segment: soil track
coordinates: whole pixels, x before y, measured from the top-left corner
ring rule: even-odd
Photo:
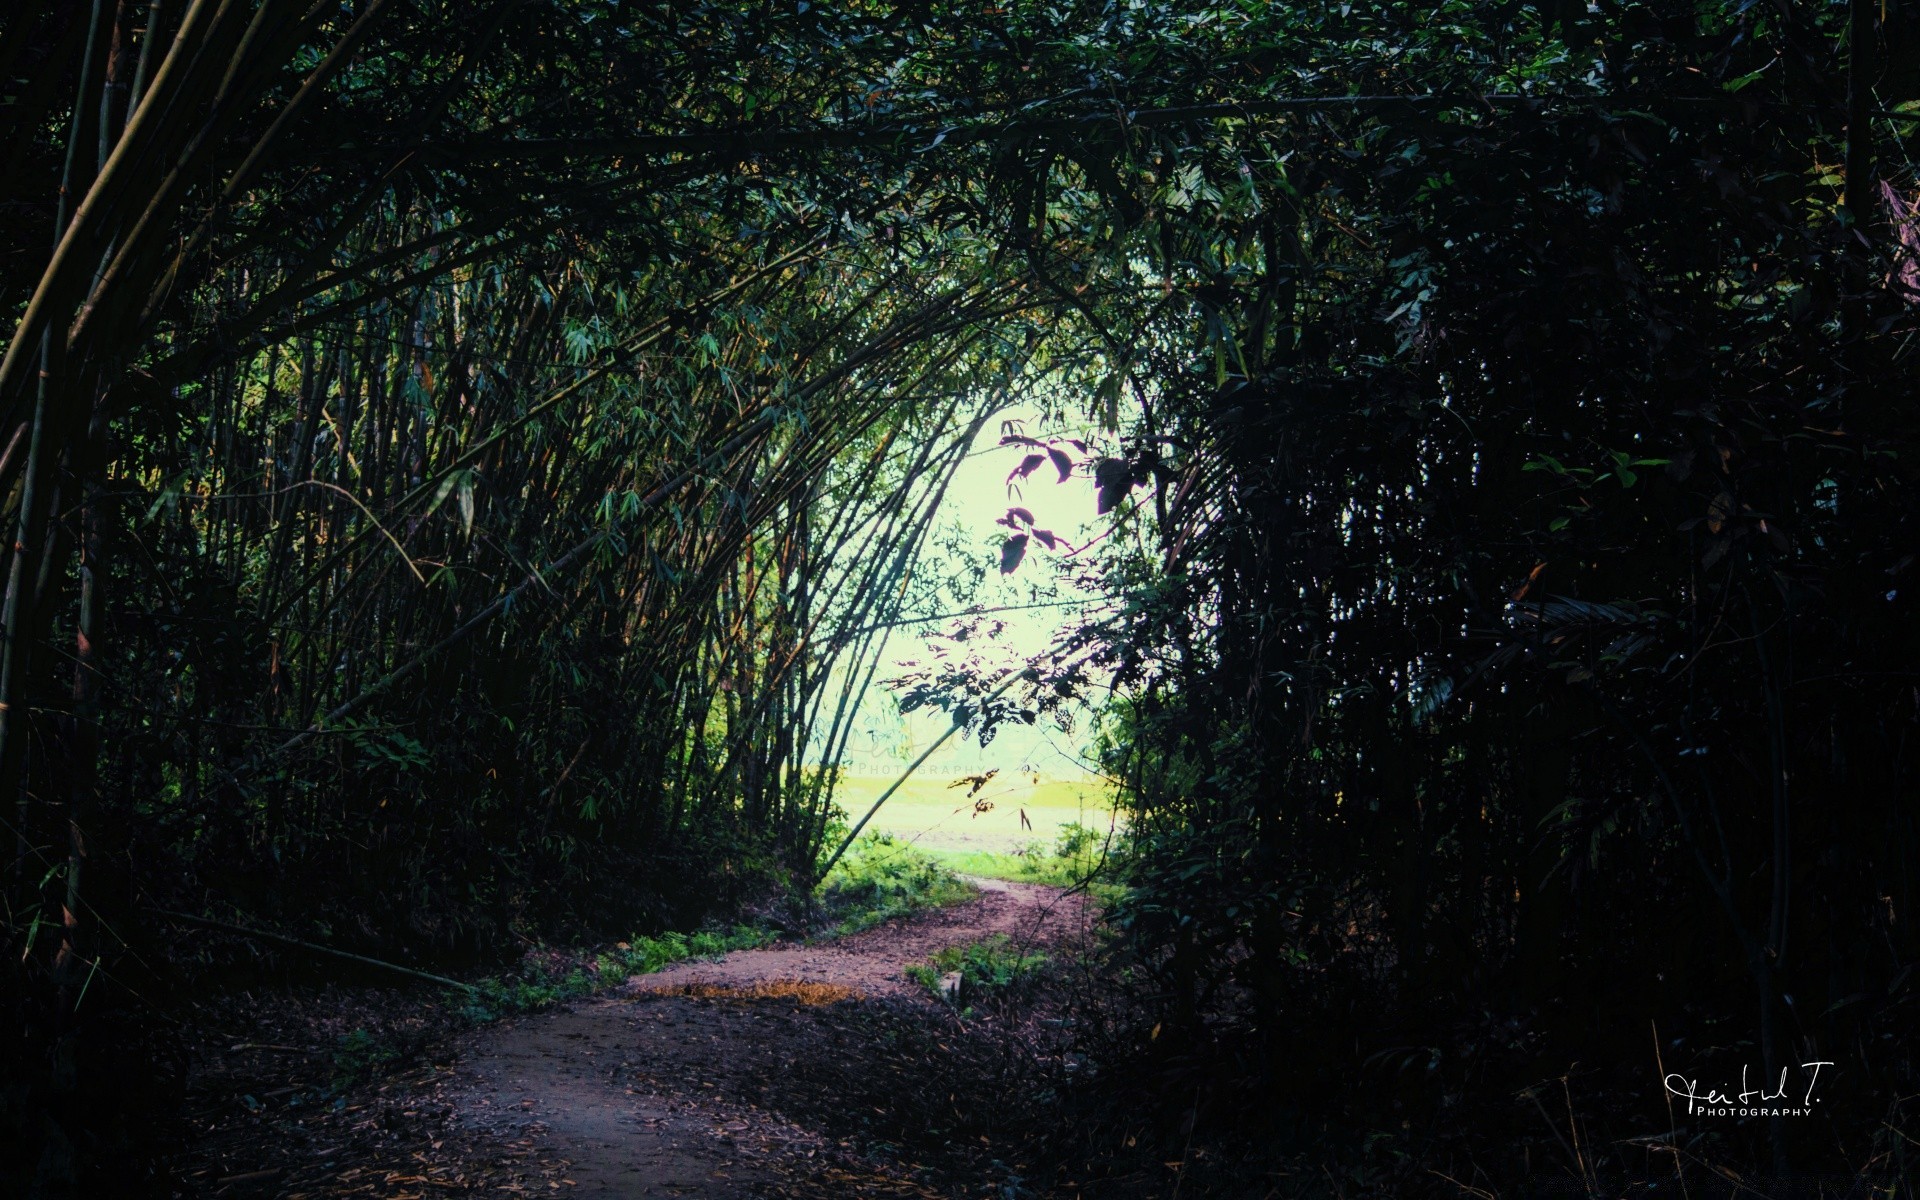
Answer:
[[[564,1191],[579,1200],[653,1196],[736,1198],[786,1195],[937,1196],[917,1164],[867,1152],[912,1089],[938,1085],[868,1052],[877,1041],[900,1040],[900,1023],[955,1020],[903,974],[936,950],[1001,932],[1020,945],[1059,948],[1085,935],[1088,917],[1083,898],[1042,886],[978,880],[979,898],[829,943],[740,952],[718,961],[686,963],[629,982],[624,994],[480,1030],[466,1037],[438,1090],[454,1123],[482,1143],[536,1145],[565,1164]]]

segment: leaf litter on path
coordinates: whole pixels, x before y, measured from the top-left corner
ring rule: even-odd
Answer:
[[[514,1019],[459,1035],[437,1047],[438,1065],[395,1076],[304,1112],[285,1105],[228,1115],[196,1156],[204,1195],[405,1198],[457,1195],[678,1196],[717,1198],[937,1197],[1019,1176],[993,1149],[1016,1132],[997,1128],[994,1098],[962,1095],[980,1073],[965,1057],[998,1035],[990,1019],[967,1025],[904,976],[937,949],[1000,934],[1033,945],[1084,935],[1089,917],[1082,898],[1041,886],[981,881],[980,898],[827,943],[738,952],[719,961],[686,963],[631,981],[626,994]],[[286,1046],[301,1040],[287,1033],[254,1028],[246,1036]]]

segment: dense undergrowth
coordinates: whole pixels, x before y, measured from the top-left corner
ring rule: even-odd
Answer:
[[[835,934],[853,933],[926,907],[964,902],[978,891],[939,860],[890,835],[876,832],[861,836],[820,884],[818,922]]]
[[[558,951],[528,951],[516,971],[506,976],[487,976],[478,982],[465,1012],[473,1020],[486,1021],[507,1013],[533,1011],[623,984],[630,977],[651,973],[677,962],[720,957],[737,950],[760,948],[779,940],[777,930],[739,923],[728,929],[699,930],[690,933],[668,932],[650,936],[638,935],[585,957]]]
[[[977,941],[940,948],[922,965],[908,966],[906,976],[927,991],[930,996],[952,1005],[964,1016],[970,1014],[974,1006],[989,999],[1001,999],[1030,979],[1049,962],[1047,954],[1016,947],[1007,934],[995,934]]]

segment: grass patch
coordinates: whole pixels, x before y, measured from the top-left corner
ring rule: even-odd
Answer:
[[[668,932],[653,936],[637,935],[588,960],[553,952],[531,952],[513,975],[479,980],[465,1014],[477,1021],[490,1021],[507,1014],[536,1011],[564,1001],[579,998],[620,984],[632,976],[652,973],[676,962],[720,957],[733,951],[765,947],[778,939],[771,930],[738,924],[729,930],[709,930],[690,933]]]
[[[820,898],[833,936],[849,934],[919,910],[965,902],[977,896],[977,890],[931,856],[885,833],[868,833],[853,844],[823,882]]]
[[[978,812],[966,788],[953,788],[951,779],[916,776],[907,780],[873,817],[871,828],[909,840],[920,847],[951,851],[981,850],[1011,852],[1035,837],[1050,844],[1065,825],[1075,822],[1104,830],[1113,820],[1112,801],[1105,787],[1094,781],[1049,780],[1034,785],[1019,773],[1005,773],[984,787],[977,798],[992,804],[986,812]],[[836,802],[853,813],[864,812],[894,780],[881,778],[843,777],[835,787]]]
[[[1013,881],[1067,887],[1087,881],[1102,882],[1111,872],[1106,835],[1076,823],[1063,825],[1053,846],[1036,839],[1011,852],[973,851],[932,851],[940,863],[956,873]]]
[[[966,1011],[979,1002],[1027,980],[1046,964],[1048,956],[1037,952],[1023,952],[1015,948],[1007,934],[995,934],[975,942],[947,947],[935,952],[926,965],[909,966],[905,973],[908,978],[926,988],[935,998],[945,1000]],[[957,989],[943,986],[943,981],[959,976]]]

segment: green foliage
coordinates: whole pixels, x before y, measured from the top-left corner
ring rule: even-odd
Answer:
[[[1638,1061],[1649,1024],[1687,1042],[1846,1057],[1861,1128],[1916,1089],[1906,965],[1915,961],[1916,516],[1916,25],[1903,5],[1742,3],[931,5],[491,5],[216,4],[102,7],[101,63],[165,56],[170,100],[144,109],[91,69],[75,5],[33,0],[9,8],[0,307],[16,322],[0,377],[0,510],[9,584],[0,764],[22,847],[92,846],[77,915],[136,929],[135,894],[184,905],[219,891],[271,921],[308,920],[428,952],[495,953],[517,934],[695,924],[819,863],[833,825],[832,778],[805,759],[845,729],[839,682],[881,664],[880,627],[926,594],[920,551],[937,497],[998,402],[1081,407],[1105,439],[1059,467],[1113,523],[1075,562],[1117,603],[1002,697],[972,678],[906,692],[989,733],[1093,689],[1122,698],[1103,764],[1128,804],[1126,945],[1175,1035],[1205,1044],[1208,1021],[1343,1093],[1367,1119],[1415,1129],[1515,1062]],[[60,1029],[63,886],[34,853],[15,855],[5,906],[23,977],[4,999],[19,1029]],[[827,885],[847,928],[967,894],[938,864],[871,840]],[[491,985],[488,1004],[537,1006],[726,942],[669,935]],[[1510,1055],[1437,1068],[1375,1111],[1352,1048],[1387,1037]],[[102,980],[139,970],[132,937],[91,939]],[[1463,1029],[1542,1020],[1536,1058]],[[1031,572],[1051,547],[1029,526],[1002,550],[1003,568]],[[1804,1158],[1860,1159],[1804,1124]]]
[[[1249,9],[1238,27],[1280,88],[1404,98],[1134,140],[1102,157],[1106,211],[1141,214],[1110,258],[1054,244],[1056,271],[1082,266],[1142,404],[1094,472],[1116,520],[1088,580],[1123,598],[1113,617],[1065,639],[1027,701],[1092,684],[1121,695],[1102,759],[1129,812],[1128,890],[1111,914],[1172,1056],[1214,1041],[1286,1068],[1318,1101],[1380,1122],[1453,1118],[1485,1080],[1547,1061],[1631,1056],[1634,1035],[1743,1044],[1782,1063],[1814,1043],[1866,1080],[1848,1112],[1854,1143],[1920,1076],[1914,1054],[1861,1054],[1871,1038],[1906,1040],[1890,1007],[1870,1016],[1855,997],[1888,994],[1917,947],[1909,924],[1873,897],[1904,894],[1920,837],[1893,797],[1913,794],[1913,596],[1915,390],[1892,345],[1917,333],[1913,128],[1840,120],[1842,94],[1915,87],[1887,82],[1896,43],[1910,63],[1920,28],[1861,4],[1764,11],[1753,5],[1364,5]],[[1726,1135],[1737,1158],[1842,1162],[1807,1126]],[[1028,210],[1036,239],[1074,199],[1063,176]]]
[[[859,838],[821,884],[820,899],[828,921],[837,934],[853,933],[926,908],[962,903],[975,897],[978,891],[932,857],[884,833],[873,832]]]
[[[653,937],[637,936],[621,950],[620,963],[629,974],[647,974],[677,962],[695,959],[715,958],[739,950],[762,948],[776,939],[776,935],[768,930],[746,925],[736,925],[728,930],[706,930],[685,934],[670,932]]]
[[[333,1086],[336,1090],[366,1081],[377,1076],[400,1058],[400,1050],[362,1029],[356,1029],[342,1037],[334,1055],[334,1076]]]
[[[728,929],[713,929],[684,933],[670,931],[650,936],[638,935],[582,962],[551,952],[529,954],[517,975],[485,978],[477,986],[476,1000],[465,1010],[471,1019],[487,1022],[505,1014],[535,1011],[620,985],[633,976],[652,973],[678,962],[721,957],[736,951],[762,948],[775,942],[779,935],[768,929],[738,923]]]
[[[974,942],[941,948],[930,957],[926,965],[910,965],[905,973],[909,979],[920,984],[937,999],[956,1000],[969,1010],[974,1004],[1004,993],[1031,978],[1049,962],[1046,954],[1016,949],[1007,934],[995,934]],[[956,973],[960,976],[958,996],[949,996],[942,988],[942,979]]]
[[[1062,825],[1052,846],[1036,839],[1011,852],[973,851],[930,851],[935,860],[958,874],[1067,887],[1088,885],[1098,889],[1109,887],[1117,877],[1118,855],[1124,852],[1124,835],[1112,839],[1107,833],[1072,822]]]

